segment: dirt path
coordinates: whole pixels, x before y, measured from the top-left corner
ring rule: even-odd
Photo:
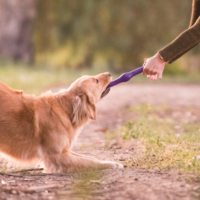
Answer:
[[[96,172],[85,177],[80,174],[70,174],[64,175],[60,174],[56,175],[28,174],[17,173],[15,176],[0,174],[0,199],[95,199],[99,200],[108,199],[123,200],[127,199],[148,200],[166,200],[164,199],[179,200],[200,199],[200,179],[191,175],[186,176],[175,172],[153,171],[141,169],[131,169],[126,168],[119,170],[104,170],[100,172]],[[140,148],[135,140],[117,144],[118,148],[114,150],[111,148],[104,148],[105,142],[105,132],[110,129],[114,129],[128,119],[136,117],[133,112],[124,112],[125,108],[132,106],[136,106],[144,102],[153,105],[161,105],[165,104],[171,107],[180,109],[183,114],[184,108],[191,106],[196,108],[195,118],[200,121],[200,85],[163,85],[153,84],[149,85],[139,84],[122,84],[112,90],[106,98],[98,104],[97,113],[98,121],[92,121],[87,124],[79,136],[75,149],[81,153],[94,156],[100,159],[109,160],[120,160],[121,157],[126,158],[134,158],[135,152],[139,152]],[[190,179],[194,180],[192,184],[185,180]]]

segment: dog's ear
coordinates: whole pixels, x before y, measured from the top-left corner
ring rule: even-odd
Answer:
[[[96,120],[96,108],[95,104],[96,102],[95,98],[93,94],[89,92],[86,93],[86,94],[88,102],[89,105],[88,105],[90,112],[89,118],[93,120]]]
[[[94,103],[93,105],[93,101],[90,97],[90,100],[87,95],[83,94],[80,95],[75,97],[73,101],[73,110],[72,123],[75,125],[80,125],[84,124],[87,120],[89,118],[93,120],[96,120],[96,107]]]
[[[94,95],[90,92],[87,92],[86,95],[88,100],[91,105],[95,105],[95,101],[96,103]]]
[[[96,120],[96,106],[93,104],[89,105],[91,106],[90,111],[89,118],[93,120]]]
[[[81,98],[77,96],[76,96],[74,100],[72,101],[73,105],[72,103],[73,111],[72,118],[72,122],[74,125],[78,125],[79,120],[80,116],[81,102]]]

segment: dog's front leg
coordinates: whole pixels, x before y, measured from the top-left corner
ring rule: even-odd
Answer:
[[[123,168],[123,165],[119,163],[111,161],[102,161],[92,158],[85,156],[75,155],[70,152],[64,152],[66,153],[59,154],[53,155],[55,156],[46,157],[44,164],[47,172],[52,172],[57,173],[55,172],[66,173],[71,172],[84,170],[88,168],[100,169],[113,168]]]
[[[98,159],[93,157],[80,154],[76,153],[72,151],[69,152],[74,156],[81,158],[83,158],[88,159],[93,161],[98,165],[99,163],[99,167],[98,167],[99,169],[112,168],[123,168],[123,165],[117,162],[112,161],[108,161],[98,160]]]

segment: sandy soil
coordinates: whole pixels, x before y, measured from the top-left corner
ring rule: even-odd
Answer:
[[[103,170],[99,179],[89,180],[84,182],[80,174],[52,174],[48,175],[39,173],[29,174],[30,173],[0,174],[0,199],[100,199],[110,199],[123,200],[128,199],[149,200],[179,200],[200,199],[200,178],[190,175],[186,175],[175,172],[157,171],[146,170],[144,169],[125,168],[118,170]],[[124,142],[111,143],[109,148],[104,149],[105,141],[105,131],[116,128],[125,121],[129,119],[134,119],[135,114],[124,110],[131,106],[137,106],[143,102],[151,104],[152,106],[165,104],[169,107],[176,108],[183,117],[184,113],[188,118],[192,118],[186,111],[188,107],[194,107],[196,111],[192,117],[199,121],[200,119],[200,85],[163,85],[155,83],[150,85],[142,84],[122,84],[112,89],[109,95],[98,104],[97,109],[97,121],[90,121],[85,127],[81,133],[75,146],[75,150],[83,154],[91,155],[97,158],[105,160],[125,159],[134,158],[136,152],[140,152],[140,147],[135,140]],[[78,182],[82,183],[82,189],[76,186]],[[192,180],[191,184],[188,180]],[[3,165],[3,160],[0,164]]]

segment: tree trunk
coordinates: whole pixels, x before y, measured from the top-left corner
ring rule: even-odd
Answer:
[[[36,0],[0,0],[0,57],[4,59],[17,60],[28,62],[33,62],[33,45],[32,41],[33,29],[33,22],[35,17],[36,9]]]

